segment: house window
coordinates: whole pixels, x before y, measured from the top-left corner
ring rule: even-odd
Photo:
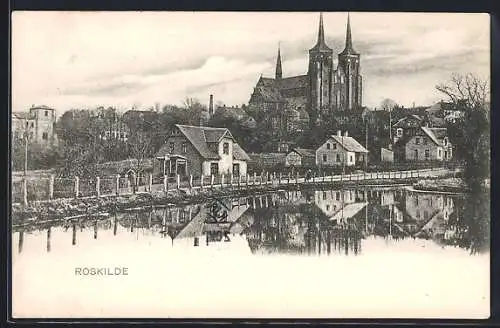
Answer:
[[[327,155],[325,154],[323,154],[323,162],[327,162]]]
[[[428,219],[429,215],[428,211],[424,211],[424,219]]]
[[[223,144],[223,154],[229,154],[229,142],[228,144],[227,142]]]
[[[340,154],[336,154],[336,161],[339,162],[340,162]]]
[[[175,149],[175,144],[174,142],[170,142],[169,147],[170,153],[173,153]]]
[[[426,145],[427,145],[427,138],[422,138],[423,144]]]
[[[219,174],[218,169],[218,163],[211,163],[210,166],[210,174],[214,176],[217,176]]]
[[[330,150],[330,143],[327,143],[326,146],[327,149]]]
[[[329,211],[330,209],[330,205],[326,205],[326,210]]]
[[[354,156],[350,155],[350,160],[351,164],[353,161],[353,157]]]
[[[402,128],[398,128],[396,131],[396,135],[399,137],[401,137],[403,134],[403,130]]]
[[[336,200],[339,201],[340,199],[340,192],[336,192]]]
[[[420,144],[420,139],[421,138],[417,137],[415,139],[415,144],[418,144],[416,145]]]
[[[28,121],[27,123],[26,121],[26,127],[30,126],[29,125]]]
[[[428,160],[430,156],[430,152],[429,149],[426,149],[425,152],[425,156],[426,160]]]
[[[233,163],[233,175],[236,176],[240,176],[240,165],[239,163],[235,163],[234,165]]]
[[[416,218],[419,219],[420,217],[420,212],[418,209],[416,212]]]
[[[333,149],[336,150],[337,148],[337,144],[333,144]]]
[[[323,195],[323,200],[326,200],[327,196],[327,194],[324,190]]]
[[[444,146],[447,146],[448,142],[448,138],[446,136],[443,141],[444,142]]]
[[[47,118],[48,114],[48,111],[46,109],[45,111],[45,115]]]
[[[48,140],[48,132],[43,132],[42,137],[43,140]]]
[[[442,151],[441,153],[441,149],[438,149],[438,156],[441,157]]]
[[[187,144],[188,143],[184,142],[182,144],[182,151],[184,154],[187,153]]]
[[[415,160],[418,160],[418,150],[414,150],[414,154]]]

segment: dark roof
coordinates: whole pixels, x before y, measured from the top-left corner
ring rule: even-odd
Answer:
[[[217,143],[224,137],[228,137],[234,140],[234,139],[230,132],[227,128],[223,128],[203,127],[183,125],[175,125],[186,137],[200,154],[204,159],[219,159],[220,157],[217,153],[208,148],[208,143]],[[240,146],[235,142],[233,145],[233,158],[240,160],[249,160],[248,156]],[[165,146],[163,146],[158,155],[158,156],[162,156],[166,154],[159,154],[161,152],[165,152]]]
[[[368,153],[368,150],[361,145],[353,137],[345,136],[332,135],[331,138],[332,138],[344,148],[348,151],[355,152],[359,152]]]
[[[295,148],[291,151],[293,151],[300,155],[300,156],[307,157],[315,157],[315,152],[313,149],[299,148]]]
[[[403,122],[410,118],[412,118],[416,119],[421,122],[423,119],[419,116],[415,114],[411,114],[413,115],[408,115],[402,118],[396,122],[396,123],[392,126],[397,127]]]
[[[422,127],[422,129],[425,133],[435,144],[440,145],[442,144],[438,141],[447,137],[447,129],[445,128],[432,128]]]
[[[308,88],[309,78],[307,75],[298,75],[300,76],[296,76],[284,78],[281,79],[276,81],[277,87],[281,90],[291,89],[302,88]]]
[[[234,143],[233,146],[233,158],[237,160],[249,161],[250,159],[250,158],[246,152],[236,143]]]

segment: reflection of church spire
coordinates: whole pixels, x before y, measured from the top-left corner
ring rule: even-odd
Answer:
[[[277,79],[281,79],[282,77],[282,68],[281,59],[280,50],[280,46],[279,44],[278,51],[276,67],[275,78]]]

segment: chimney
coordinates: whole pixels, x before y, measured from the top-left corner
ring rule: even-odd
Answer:
[[[337,132],[337,136],[341,136],[341,132],[339,129]]]
[[[209,103],[209,115],[213,115],[214,112],[213,107],[213,96],[211,93]]]
[[[348,131],[347,130],[344,132],[344,136],[347,137],[348,137]]]

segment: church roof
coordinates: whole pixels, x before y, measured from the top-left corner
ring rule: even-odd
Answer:
[[[298,75],[300,76],[296,76],[284,78],[281,79],[276,81],[277,87],[281,90],[287,89],[306,88],[308,87],[309,79],[308,75]]]

